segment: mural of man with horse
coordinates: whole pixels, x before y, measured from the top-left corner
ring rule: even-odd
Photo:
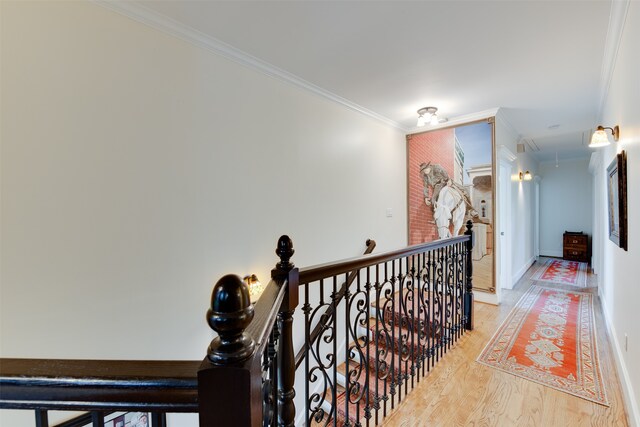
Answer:
[[[473,217],[477,217],[478,213],[473,207],[467,190],[461,185],[453,181],[449,176],[446,170],[440,165],[429,162],[420,164],[420,172],[423,179],[424,189],[423,187],[425,205],[433,207],[435,223],[438,229],[438,234],[441,239],[457,235],[461,229],[464,223],[465,216]],[[453,223],[453,234],[450,229],[450,223]]]

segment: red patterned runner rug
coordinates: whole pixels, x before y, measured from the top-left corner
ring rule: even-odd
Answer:
[[[549,259],[530,277],[532,280],[543,281],[582,287],[587,287],[587,264],[582,262],[553,259]]]
[[[596,341],[593,308],[593,295],[589,293],[564,291],[533,285],[523,296],[494,335],[477,360],[480,363],[503,371],[609,407],[601,372]]]

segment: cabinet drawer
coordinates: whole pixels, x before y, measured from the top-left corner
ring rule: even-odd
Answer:
[[[563,253],[564,257],[577,257],[584,258],[586,255],[586,251],[582,250],[574,250],[576,249],[570,250],[566,249]]]
[[[564,251],[563,255],[563,259],[567,260],[583,262],[589,262],[587,253],[584,251]]]
[[[585,244],[571,244],[567,245],[564,245],[564,248],[562,248],[566,251],[582,251],[586,252],[587,250],[587,245]]]
[[[586,236],[565,236],[564,239],[564,245],[586,245],[587,241]]]

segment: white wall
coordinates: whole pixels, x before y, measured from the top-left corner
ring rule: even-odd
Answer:
[[[587,234],[592,235],[593,200],[591,176],[589,170],[589,158],[560,160],[557,168],[555,161],[540,163],[540,174],[542,178],[540,188],[540,255],[562,257],[563,253],[562,245],[563,233],[567,231],[582,231]]]
[[[378,251],[406,246],[406,155],[404,134],[396,129],[227,60],[89,2],[2,2],[1,251],[1,357],[202,359],[212,335],[204,320],[213,283],[225,273],[257,273],[264,282],[277,259],[273,249],[280,234],[291,235],[296,251],[293,260],[299,267],[361,254],[367,238],[376,238]],[[21,425],[2,417],[1,425]],[[385,217],[387,207],[393,210],[393,218]],[[27,425],[32,425],[32,413],[26,414]]]
[[[510,198],[509,218],[498,218],[497,233],[504,231],[509,238],[507,260],[510,258],[511,267],[505,270],[510,276],[504,283],[508,283],[507,288],[511,288],[535,260],[533,252],[534,236],[534,181],[521,182],[517,180],[517,172],[529,170],[533,176],[538,173],[538,163],[528,152],[517,154],[517,145],[520,139],[519,135],[510,125],[503,113],[499,110],[496,122],[496,147],[504,146],[515,158],[511,163],[511,173],[508,196],[498,193],[498,204]],[[502,257],[501,253],[503,249],[498,247],[496,271],[501,271],[500,264]],[[499,182],[496,188],[500,188]]]
[[[514,284],[520,279],[535,260],[534,250],[535,184],[533,180],[529,181],[520,181],[515,179],[519,171],[524,172],[528,170],[534,176],[538,175],[538,161],[526,152],[517,154],[512,182],[512,203],[514,207],[512,214],[512,234],[513,238],[512,249],[512,279]]]
[[[617,153],[625,149],[627,153],[628,189],[628,252],[621,249],[608,239],[608,229],[606,203],[602,203],[597,213],[596,221],[600,222],[602,251],[600,282],[600,294],[617,358],[620,376],[627,401],[627,410],[633,426],[640,426],[640,327],[640,312],[637,305],[640,300],[640,287],[638,281],[638,267],[640,259],[640,167],[640,65],[638,46],[640,39],[640,3],[630,1],[613,75],[601,122],[605,126],[620,125],[620,141],[600,151],[599,173],[595,174],[597,181],[594,186],[601,195],[601,200],[606,201],[606,169]],[[628,337],[628,346],[625,350],[625,333]]]

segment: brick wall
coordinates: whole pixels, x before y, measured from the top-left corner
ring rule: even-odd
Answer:
[[[434,223],[432,207],[425,204],[424,199],[422,174],[420,172],[420,164],[429,162],[443,166],[450,176],[453,176],[454,168],[454,129],[452,128],[408,136],[408,182],[409,190],[408,199],[409,245],[421,243],[438,239],[437,230]]]

